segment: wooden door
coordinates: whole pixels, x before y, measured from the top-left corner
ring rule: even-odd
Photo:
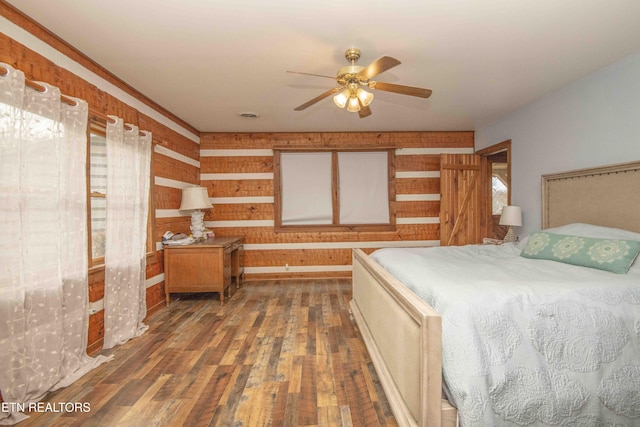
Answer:
[[[441,199],[440,210],[440,238],[442,246],[481,243],[484,232],[482,213],[481,194],[483,187],[484,180],[482,176],[481,157],[474,154],[442,154],[440,166]]]

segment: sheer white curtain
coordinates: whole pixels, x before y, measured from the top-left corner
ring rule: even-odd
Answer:
[[[76,99],[74,107],[60,102],[60,90],[43,83],[44,93],[26,87],[24,74],[6,64],[0,64],[8,72],[0,78],[0,222],[3,228],[0,244],[0,387],[5,403],[23,403],[39,401],[48,392],[67,385],[107,359],[103,357],[91,358],[86,355],[88,321],[88,278],[86,174],[86,136],[88,109],[86,102]],[[15,412],[0,412],[0,424],[12,424],[24,418],[23,414]]]
[[[124,124],[121,118],[111,117],[116,123],[107,122],[107,197],[105,264],[105,331],[104,348],[111,348],[143,333],[148,327],[142,322],[146,314],[146,288],[145,284],[146,264],[147,219],[149,206],[150,168],[152,139],[150,132],[144,132],[141,137],[138,127]]]

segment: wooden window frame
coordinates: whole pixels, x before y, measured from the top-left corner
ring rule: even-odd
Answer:
[[[273,147],[274,159],[274,228],[275,232],[355,232],[367,232],[396,231],[396,226],[395,199],[396,199],[395,186],[395,147],[369,147],[347,148],[307,147]],[[282,225],[281,153],[311,153],[323,153],[330,152],[332,159],[331,171],[332,179],[332,224]],[[389,223],[379,224],[340,224],[340,202],[338,164],[338,155],[341,152],[387,152],[388,193]]]
[[[106,198],[106,194],[96,193],[91,193],[91,182],[90,178],[91,172],[91,133],[96,133],[106,137],[106,125],[104,120],[98,115],[94,115],[90,114],[87,128],[86,177],[87,207],[88,265],[90,271],[100,270],[104,269],[104,257],[93,258],[92,243],[91,209],[92,197],[97,197]],[[156,262],[156,252],[154,239],[155,211],[154,185],[153,180],[154,174],[153,147],[151,153],[150,167],[149,206],[147,221],[147,229],[146,252],[147,262]]]

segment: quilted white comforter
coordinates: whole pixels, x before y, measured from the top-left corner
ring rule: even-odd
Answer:
[[[513,243],[499,246],[487,245],[405,249],[380,249],[371,256],[442,315],[443,374],[449,401],[457,406],[462,426],[558,425],[563,426],[640,426],[640,260],[636,262],[627,275],[622,275],[550,261],[534,260],[520,257],[520,248]]]

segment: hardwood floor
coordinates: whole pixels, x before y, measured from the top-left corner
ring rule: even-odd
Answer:
[[[90,404],[90,412],[36,413],[18,426],[105,426],[126,425],[149,426],[396,426],[395,421],[363,342],[348,311],[348,303],[351,298],[351,283],[347,280],[285,282],[248,282],[221,306],[216,294],[178,295],[172,302],[170,308],[159,311],[148,319],[149,329],[145,334],[112,351],[116,359],[102,365],[69,387],[50,394],[45,401],[53,403],[80,402]]]

